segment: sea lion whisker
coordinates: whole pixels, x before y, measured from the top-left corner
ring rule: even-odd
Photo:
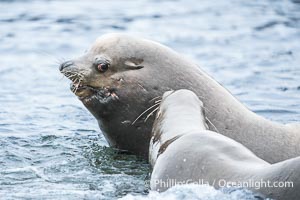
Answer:
[[[76,88],[74,92],[75,93],[76,93],[79,87],[76,87]],[[78,83],[79,86],[81,84],[81,80],[79,80]]]
[[[73,78],[77,78],[75,79],[79,78],[75,75],[70,75],[68,78],[72,80]]]
[[[41,55],[49,57],[52,61],[53,59],[54,64],[48,65],[51,67],[56,67],[58,63],[59,66],[62,62],[63,62],[61,57],[60,59],[54,54],[53,54],[41,49],[37,49],[39,50],[35,50],[36,53]]]
[[[73,78],[75,77],[79,79],[81,81],[83,81],[83,77],[85,77],[81,74],[76,72],[67,71],[66,70],[63,74],[68,78],[72,80],[74,83],[74,79]]]
[[[152,116],[154,112],[156,112],[159,108],[159,104],[154,110],[149,113],[144,121],[145,123],[148,119],[148,118]]]
[[[163,100],[161,99],[154,102],[155,103],[159,103]]]
[[[58,64],[58,65],[62,65],[66,60],[65,58],[61,57],[57,58],[59,57],[55,57],[56,61]]]
[[[149,102],[153,101],[157,99],[161,98],[161,96],[157,96],[157,97],[152,98]]]
[[[79,88],[75,85],[78,80],[76,77],[74,80],[74,85],[73,83],[74,86],[72,90],[73,93],[75,93],[76,88]]]
[[[69,70],[64,70],[62,73],[65,74],[73,72]]]
[[[68,76],[71,77],[75,77],[75,76],[79,78],[80,77],[76,74],[73,74],[69,73]]]
[[[74,74],[66,74],[67,79],[68,78],[71,78],[77,75]]]
[[[137,85],[143,89],[145,91],[147,91],[142,85],[138,83]]]
[[[156,104],[155,104],[150,107],[140,114],[132,123],[133,126],[138,119],[139,119],[146,113],[153,108],[154,108],[160,104],[158,103]]]
[[[76,77],[73,79],[69,79],[71,80],[73,85],[74,85],[75,81],[76,83],[77,78]]]
[[[157,100],[156,99],[161,98],[163,97],[160,96],[156,96],[158,97],[155,97],[149,101],[149,102],[154,101],[154,103],[155,103],[154,105],[147,109],[140,115],[135,120],[132,124],[132,125],[144,114],[156,106],[158,106],[148,114],[145,119],[144,122],[146,122],[149,118],[150,117],[152,116],[154,112],[156,112],[159,108],[160,102],[161,104],[162,99]],[[174,91],[171,92],[171,93],[172,94]],[[168,96],[171,94],[167,95]],[[155,102],[154,100],[155,100],[156,100]]]
[[[219,131],[213,123],[206,117],[205,116],[206,121],[215,129],[215,132],[219,133]]]
[[[206,121],[215,129],[215,132],[221,133],[219,131],[211,121],[206,117],[205,116]],[[204,111],[205,113],[209,113],[211,111],[209,109],[203,106]]]

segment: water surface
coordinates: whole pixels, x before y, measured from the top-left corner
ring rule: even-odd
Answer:
[[[155,40],[169,46],[197,63],[206,71],[229,90],[251,110],[269,119],[283,123],[300,121],[300,5],[297,1],[255,0],[251,1],[233,0],[211,1],[207,0],[147,1],[124,1],[120,0],[104,1],[80,1],[24,0],[2,1],[0,3],[0,124],[0,199],[112,199],[125,196],[126,194],[135,195],[139,198],[145,198],[148,188],[146,183],[149,178],[149,167],[146,161],[131,155],[121,154],[113,149],[109,148],[97,125],[96,121],[69,90],[69,83],[58,71],[58,64],[64,60],[83,54],[98,36],[111,32],[122,32]],[[177,189],[179,198],[194,191],[198,194],[195,188]],[[195,196],[199,199],[211,198],[218,199],[213,190],[205,196]],[[124,198],[133,198],[131,195]],[[224,193],[223,199],[227,198]]]

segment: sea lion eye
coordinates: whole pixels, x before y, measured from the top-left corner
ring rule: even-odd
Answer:
[[[97,65],[97,68],[99,72],[104,72],[108,70],[109,66],[109,64],[107,63],[101,63]]]

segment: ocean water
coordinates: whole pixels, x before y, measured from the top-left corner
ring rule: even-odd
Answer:
[[[96,121],[71,92],[69,88],[69,81],[63,78],[57,69],[60,62],[82,54],[99,35],[112,32],[122,32],[154,40],[169,46],[197,63],[250,109],[266,118],[283,123],[300,122],[300,2],[296,0],[255,0],[251,1],[235,0],[180,0],[168,1],[150,0],[128,1],[118,0],[87,1],[25,0],[0,0],[0,179],[0,199],[143,199],[253,199],[254,195],[246,191],[226,192],[215,190],[211,187],[191,186],[178,187],[161,194],[148,191],[148,184],[150,168],[146,161],[135,156],[122,153],[108,146],[97,125]]]

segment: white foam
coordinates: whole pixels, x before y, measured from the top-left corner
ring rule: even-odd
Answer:
[[[190,199],[197,200],[240,200],[245,199],[249,200],[260,199],[258,196],[249,191],[245,189],[237,188],[218,190],[212,187],[207,185],[202,185],[191,184],[187,185],[181,185],[175,186],[164,192],[160,193],[154,191],[150,191],[148,195],[136,195],[128,194],[120,200],[192,200]]]

